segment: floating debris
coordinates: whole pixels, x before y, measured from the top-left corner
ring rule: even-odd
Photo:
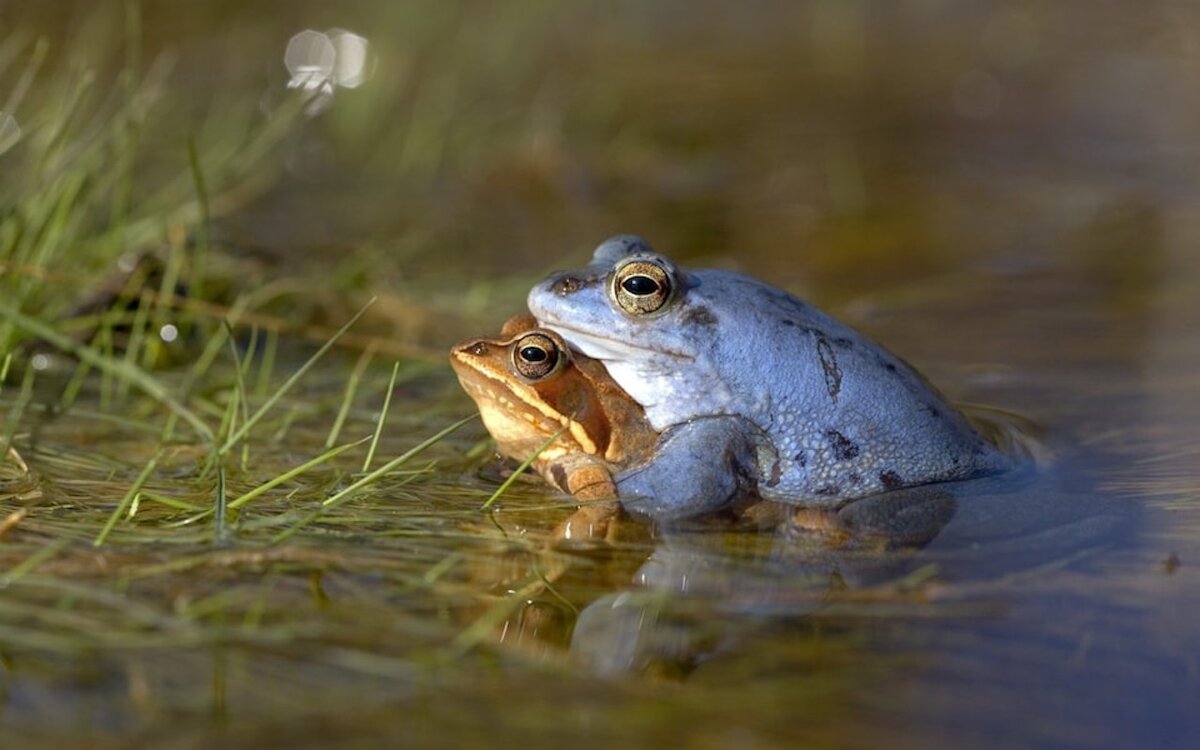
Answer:
[[[10,461],[20,469],[23,474],[28,475],[30,469],[14,446],[9,446],[6,455],[6,460]]]
[[[1175,552],[1171,552],[1162,562],[1162,568],[1164,573],[1168,575],[1174,574],[1181,567],[1181,560]]]
[[[21,508],[12,512],[0,522],[0,537],[2,537],[9,531],[20,523],[24,519],[28,512],[26,508]]]

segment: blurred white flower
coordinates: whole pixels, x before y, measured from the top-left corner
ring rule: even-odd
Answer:
[[[306,111],[311,116],[319,113],[331,104],[336,87],[355,88],[362,84],[367,77],[370,45],[366,38],[342,29],[332,29],[322,32],[309,29],[299,32],[289,40],[284,57],[284,62],[291,76],[287,88],[301,90],[309,94],[310,98]]]
[[[356,88],[366,80],[370,44],[366,38],[342,29],[333,29],[326,32],[336,52],[333,75],[335,84],[343,88]]]

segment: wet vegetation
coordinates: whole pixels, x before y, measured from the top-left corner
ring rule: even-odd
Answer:
[[[1200,286],[1195,174],[1200,140],[1200,16],[1178,3],[1080,8],[949,3],[784,3],[747,10],[706,3],[394,3],[166,4],[113,2],[0,5],[0,726],[5,737],[52,746],[265,746],[656,743],[751,747],[790,746],[1191,747],[1200,733],[1193,709],[1200,694],[1200,444],[1197,440]],[[555,533],[575,504],[500,461],[445,361],[455,339],[496,330],[546,270],[579,264],[604,236],[634,230],[685,262],[743,269],[799,293],[887,343],[958,401],[1038,427],[1051,461],[1037,477],[964,495],[944,532],[923,550],[840,542],[776,527],[753,513],[670,530],[627,518],[615,538],[569,542]],[[338,26],[365,36],[371,48],[361,87],[306,87],[283,64],[293,33]]]

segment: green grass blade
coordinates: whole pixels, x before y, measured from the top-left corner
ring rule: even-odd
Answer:
[[[71,539],[67,537],[62,537],[51,542],[0,576],[0,590],[6,588],[34,570],[44,562],[56,555],[71,543]]]
[[[148,491],[143,489],[139,494],[143,500],[148,500],[180,510],[193,512],[205,510],[201,506],[172,497]]]
[[[496,502],[518,477],[526,471],[538,457],[547,448],[568,429],[568,425],[564,425],[538,447],[535,453],[521,463],[513,473],[504,481],[481,507],[480,510],[487,510]]]
[[[221,321],[226,329],[229,346],[235,366],[236,380],[235,380],[237,400],[240,405],[241,418],[243,423],[248,422],[249,418],[248,393],[245,380],[243,363],[234,338],[234,333],[228,320]],[[242,460],[243,471],[248,463],[248,434],[242,440],[243,451]],[[254,356],[251,351],[248,356]]]
[[[149,313],[150,303],[148,294],[143,293],[137,306],[137,310],[131,328],[130,335],[123,361],[124,366],[135,366],[143,345],[149,324]],[[121,382],[117,392],[118,397],[123,398],[127,395],[130,382],[126,380]],[[150,365],[148,359],[144,364]],[[147,344],[147,349],[151,348]]]
[[[297,533],[305,527],[328,512],[327,508],[319,506],[316,509],[306,515],[299,521],[278,534],[270,540],[272,544],[276,544]],[[397,489],[415,480],[420,476],[429,473],[437,462],[430,462],[420,468],[394,472],[394,475],[405,475],[404,479],[396,483]]]
[[[217,484],[215,502],[215,518],[214,541],[217,546],[223,546],[228,540],[227,518],[226,475],[226,467],[222,464],[217,467]]]
[[[277,535],[270,541],[273,545],[289,537],[326,511],[347,501],[360,489],[374,482],[472,420],[478,418],[479,414],[473,414],[454,423],[367,475],[337,493],[323,502],[322,506],[293,526]]]
[[[194,136],[189,136],[186,143],[190,171],[194,185],[199,212],[196,228],[195,243],[196,250],[194,264],[193,293],[202,298],[200,292],[205,278],[209,240],[210,213],[209,196]]]
[[[334,344],[367,310],[374,303],[374,298],[365,305],[309,358],[304,364],[283,383],[249,419],[240,426],[238,430],[228,437],[219,450],[222,455],[226,454],[234,444],[253,428],[270,410],[308,371]]]
[[[32,399],[32,388],[36,371],[30,364],[26,369],[17,399],[11,407],[7,420],[7,424],[0,445],[0,456],[6,455],[11,447],[25,410]]]
[[[327,509],[343,502],[359,489],[372,483],[444,438],[462,426],[477,418],[479,414],[473,414],[458,421],[440,431],[379,468],[363,477],[324,501],[322,505]]]
[[[147,373],[134,365],[106,357],[62,335],[44,323],[23,313],[4,302],[0,302],[0,315],[27,332],[72,355],[115,378],[127,380],[145,394],[178,415],[201,437],[210,441],[214,439],[213,432],[198,416],[168,393],[162,385]]]
[[[386,419],[396,381],[400,362],[396,361],[394,365],[382,407],[378,417],[376,426],[363,466],[362,472],[369,471]]]
[[[162,455],[161,449],[147,464],[135,480],[111,515],[99,534],[93,542],[93,546],[98,547],[102,546],[120,518],[128,509],[132,503],[135,495],[139,493],[142,486],[156,467]]]
[[[262,398],[266,393],[273,372],[278,345],[279,336],[277,331],[269,330],[265,336],[266,342],[260,362],[254,390],[256,397]],[[325,447],[333,447],[335,441],[327,443]]]
[[[361,378],[373,356],[375,351],[373,346],[368,346],[362,353],[348,379],[342,402],[325,444],[326,449],[333,447],[336,443],[353,402]]]
[[[328,461],[365,442],[370,438],[365,438],[333,448],[306,462],[278,476],[229,502],[228,509],[235,509],[240,507],[266,492],[315,467]]]

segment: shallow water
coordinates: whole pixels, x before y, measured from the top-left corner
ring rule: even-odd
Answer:
[[[347,481],[355,466],[317,471],[296,493],[249,506],[224,547],[206,526],[167,527],[181,516],[157,507],[95,551],[90,541],[155,448],[144,433],[83,414],[105,408],[92,387],[66,416],[30,411],[16,442],[42,484],[4,474],[5,515],[30,491],[43,498],[0,546],[8,572],[42,549],[48,557],[0,593],[0,719],[6,735],[57,745],[249,745],[495,744],[607,746],[620,742],[733,746],[1190,748],[1200,737],[1200,206],[1195,174],[1200,162],[1200,16],[1182,3],[1049,9],[966,3],[764,5],[757,13],[526,4],[517,10],[421,5],[399,12],[362,3],[343,10],[298,4],[281,13],[190,9],[186,18],[146,8],[147,59],[160,47],[180,54],[174,85],[205,93],[219,110],[227,86],[252,98],[283,88],[282,47],[297,29],[338,25],[367,35],[379,57],[373,80],[342,92],[287,143],[278,181],[254,201],[220,217],[213,230],[234,249],[308,289],[316,309],[344,296],[396,293],[374,323],[402,344],[437,350],[505,319],[542,271],[579,264],[605,235],[634,230],[684,261],[737,268],[788,288],[874,336],[920,369],[955,401],[998,408],[1035,427],[1050,455],[1046,468],[1020,481],[954,487],[955,515],[923,550],[836,549],[811,536],[722,520],[695,529],[658,530],[630,521],[621,543],[562,549],[549,538],[571,508],[539,483],[519,483],[491,515],[476,510],[499,483],[474,423],[430,451],[439,462],[427,475],[390,477],[369,496],[275,544],[270,539]],[[324,361],[251,453],[256,464],[230,478],[238,492],[320,451],[354,358]],[[396,390],[381,455],[396,455],[470,410],[448,367],[417,365]],[[212,486],[193,478],[204,451],[179,443],[151,479],[151,490],[207,503]],[[346,432],[369,434],[378,401],[361,398]],[[391,371],[377,361],[367,372],[372,395],[381,392]],[[96,529],[69,525],[72,514],[101,511]],[[34,401],[52,403],[62,385],[50,377]],[[62,20],[50,12],[23,22],[42,30]]]

